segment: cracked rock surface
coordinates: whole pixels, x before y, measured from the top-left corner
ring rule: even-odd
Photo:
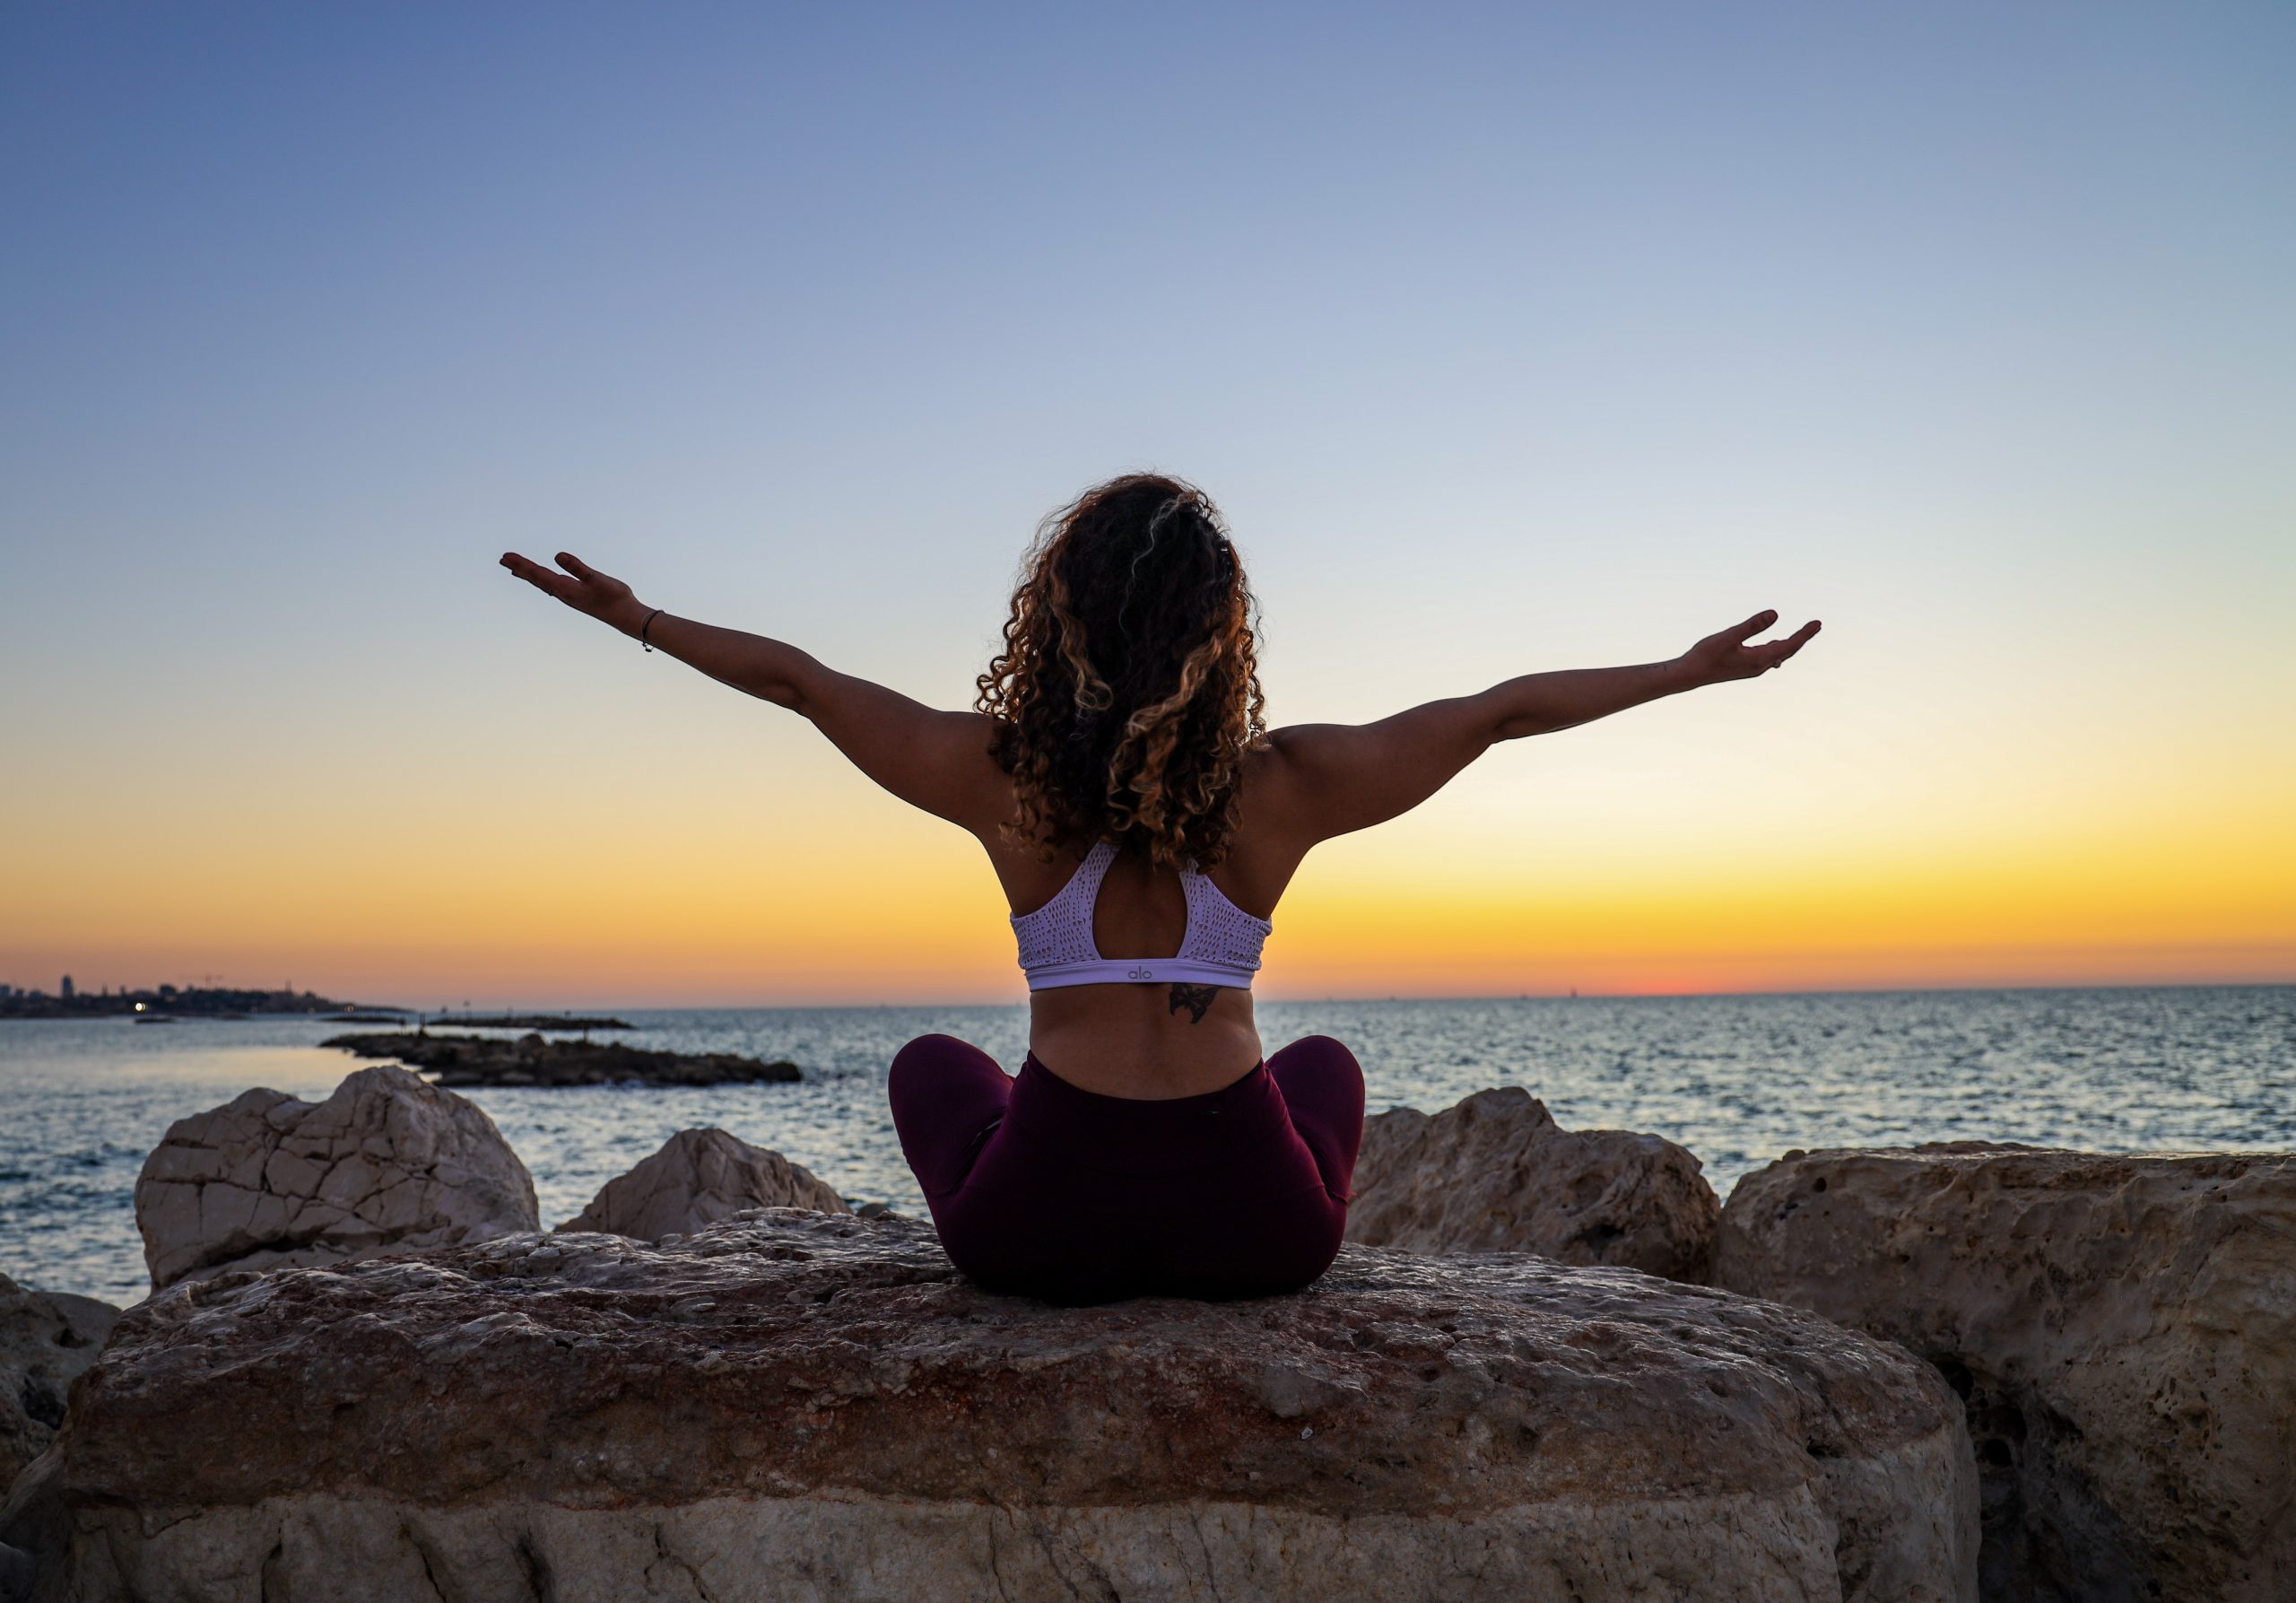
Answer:
[[[1694,1154],[1660,1137],[1624,1130],[1570,1131],[1557,1125],[1544,1104],[1518,1085],[1483,1091],[1435,1115],[1400,1108],[1367,1119],[1346,1231],[1347,1241],[1421,1252],[1529,1251],[1569,1264],[1620,1266],[1694,1284],[1704,1280],[1710,1266],[1720,1207]]]
[[[670,1235],[690,1233],[742,1210],[767,1207],[796,1207],[832,1214],[851,1212],[842,1197],[807,1169],[770,1150],[755,1147],[717,1128],[677,1131],[658,1151],[606,1184],[579,1215],[557,1227],[558,1231],[605,1233],[650,1241]]]
[[[1959,1400],[1935,1371],[1898,1349],[1791,1309],[1635,1274],[1503,1254],[1435,1259],[1354,1248],[1304,1294],[1218,1304],[1161,1298],[1074,1310],[982,1294],[956,1274],[923,1224],[772,1208],[657,1247],[604,1234],[515,1235],[428,1255],[184,1284],[131,1311],[83,1389],[41,1485],[0,1524],[0,1539],[38,1546],[42,1603],[143,1596],[187,1603],[703,1599],[1430,1599],[1596,1603],[1655,1599],[1973,1599],[1977,1494]]]
[[[1987,1598],[2044,1603],[2283,1603],[2296,1596],[2296,1154],[2105,1155],[1970,1141],[1898,1149],[1797,1152],[1738,1182],[1724,1213],[1716,1283],[1805,1308],[1900,1343],[1934,1362],[1964,1395],[1984,1486],[1982,1575]]]
[[[136,1218],[155,1290],[231,1269],[327,1263],[381,1252],[418,1250],[538,1227],[537,1205],[527,1171],[483,1110],[395,1065],[352,1073],[325,1102],[314,1104],[267,1088],[249,1090],[222,1107],[178,1120],[145,1162],[134,1193]]]

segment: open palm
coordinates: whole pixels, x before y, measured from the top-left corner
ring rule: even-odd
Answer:
[[[1774,625],[1779,617],[1776,610],[1767,609],[1736,625],[1704,638],[1683,654],[1683,660],[1701,684],[1754,677],[1779,666],[1792,657],[1819,632],[1822,623],[1814,619],[1786,639],[1749,645],[1751,637]]]
[[[558,572],[515,553],[504,553],[500,562],[510,572],[578,611],[620,627],[635,602],[631,586],[591,568],[570,553],[560,552],[553,560],[566,571]]]

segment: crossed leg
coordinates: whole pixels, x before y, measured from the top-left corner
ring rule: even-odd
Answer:
[[[946,1197],[962,1186],[989,1134],[1006,1113],[1013,1082],[985,1051],[955,1037],[934,1033],[911,1041],[896,1055],[889,1073],[888,1095],[901,1149],[928,1200]]]
[[[1361,1067],[1351,1050],[1336,1039],[1320,1035],[1302,1038],[1274,1054],[1265,1062],[1289,1108],[1293,1127],[1311,1153],[1329,1195],[1343,1205],[1350,1197],[1352,1172],[1361,1146],[1366,1096]]]
[[[889,1100],[903,1153],[927,1198],[947,1195],[961,1186],[987,1137],[1006,1111],[1013,1083],[987,1053],[958,1038],[935,1033],[913,1040],[896,1055],[889,1076]],[[1267,1067],[1284,1097],[1295,1129],[1310,1151],[1327,1189],[1336,1200],[1347,1199],[1361,1137],[1366,1096],[1360,1066],[1346,1045],[1329,1036],[1307,1036],[1269,1057]]]

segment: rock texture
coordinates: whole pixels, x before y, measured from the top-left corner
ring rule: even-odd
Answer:
[[[323,1043],[363,1058],[390,1059],[434,1074],[438,1084],[448,1086],[565,1086],[629,1083],[671,1085],[797,1082],[804,1076],[796,1064],[785,1061],[769,1062],[729,1053],[692,1054],[640,1049],[616,1042],[551,1041],[536,1031],[514,1039],[416,1032],[338,1035]]]
[[[433,1255],[185,1285],[134,1310],[86,1380],[39,1485],[0,1524],[0,1539],[39,1548],[44,1603],[143,1597],[187,1603],[700,1599],[1437,1599],[1516,1603],[1972,1599],[1976,1484],[1958,1398],[1907,1354],[1796,1311],[1611,1268],[1570,1268],[1514,1254],[1443,1259],[1352,1249],[1305,1294],[1221,1305],[1159,1299],[1074,1310],[986,1295],[959,1277],[922,1224],[767,1209],[658,1248],[605,1235],[515,1236]]]
[[[0,1497],[29,1462],[45,1450],[63,1418],[71,1381],[96,1358],[120,1312],[117,1308],[91,1298],[30,1290],[0,1274]]]
[[[354,1072],[323,1103],[310,1104],[275,1091],[255,1088],[217,1109],[177,1121],[145,1163],[135,1190],[136,1216],[155,1290],[230,1269],[321,1264],[380,1252],[421,1250],[537,1227],[536,1200],[527,1172],[482,1109],[401,1067],[385,1066]]]
[[[1398,1109],[1367,1119],[1345,1239],[1430,1254],[1520,1250],[1570,1264],[1621,1266],[1695,1284],[1705,1279],[1709,1268],[1720,1207],[1693,1154],[1659,1137],[1624,1131],[1567,1131],[1556,1124],[1543,1103],[1518,1086],[1482,1091],[1439,1114]]]
[[[1894,1339],[1935,1363],[1963,1395],[1984,1479],[1984,1590],[1988,1599],[2095,1603],[2160,1599],[2243,1603],[2296,1599],[2296,1154],[2100,1155],[1975,1142],[1892,1150],[1797,1153],[1739,1181],[1725,1210],[1716,1281]]]
[[[757,1207],[794,1207],[837,1215],[851,1212],[842,1197],[808,1170],[771,1151],[750,1146],[719,1128],[710,1128],[678,1131],[655,1154],[606,1184],[581,1214],[557,1227],[560,1232],[598,1232],[652,1241],[669,1235],[691,1233],[738,1212]]]

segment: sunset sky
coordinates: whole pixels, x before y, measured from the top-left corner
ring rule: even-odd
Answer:
[[[1436,7],[60,6],[0,11],[0,982],[280,984],[413,1006],[1004,1000],[1023,994],[994,877],[970,839],[873,790],[807,727],[551,604],[492,565],[500,551],[572,549],[673,611],[776,635],[942,706],[969,702],[1034,521],[1090,482],[1140,466],[1191,477],[1223,505],[1263,605],[1272,721],[1359,720],[1530,670],[1656,660],[1765,605],[1826,630],[1789,668],[1496,751],[1417,815],[1313,855],[1278,913],[1261,991],[1271,998],[2296,980],[2296,7],[2267,4]]]

